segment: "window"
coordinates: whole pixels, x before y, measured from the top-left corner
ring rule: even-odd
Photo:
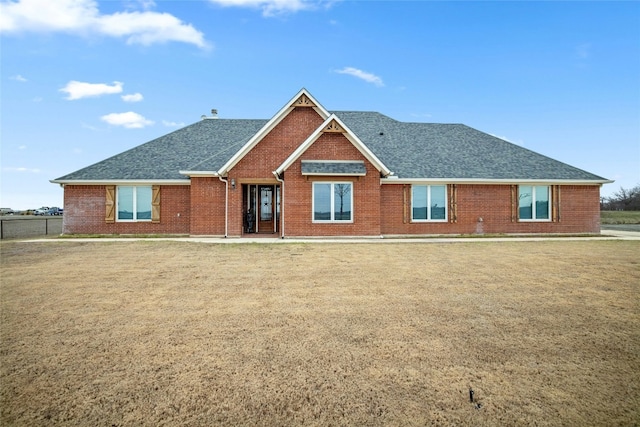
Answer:
[[[412,185],[412,221],[420,222],[421,221],[446,221],[447,217],[447,198],[445,185]]]
[[[351,183],[345,183],[315,182],[313,185],[313,222],[353,222],[352,211],[353,199]]]
[[[550,220],[550,191],[549,186],[524,186],[520,185],[518,194],[519,198],[518,205],[519,219],[523,221],[546,221]]]
[[[117,221],[151,221],[152,199],[152,186],[119,186],[117,189]]]

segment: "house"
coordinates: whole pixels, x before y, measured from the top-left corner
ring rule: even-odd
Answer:
[[[376,112],[328,111],[304,88],[269,120],[250,120],[207,118],[100,162],[52,181],[64,187],[64,234],[177,234],[238,237],[259,234],[286,237],[326,236],[403,236],[490,233],[596,233],[600,232],[599,188],[610,181],[461,124],[403,123]]]

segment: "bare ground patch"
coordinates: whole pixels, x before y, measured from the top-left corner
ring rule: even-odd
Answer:
[[[182,425],[638,425],[640,417],[640,242],[555,242],[226,245],[129,241],[112,243],[104,242],[1,243],[0,425]],[[469,387],[474,388],[476,404],[469,403]]]

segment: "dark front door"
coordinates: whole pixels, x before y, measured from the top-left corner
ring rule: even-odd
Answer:
[[[242,186],[243,192],[243,233],[277,233],[279,229],[280,211],[280,186],[276,185],[258,184],[246,184]]]
[[[275,209],[274,211],[275,202],[274,197],[275,195],[274,190],[274,186],[270,185],[258,185],[258,210],[257,214],[258,224],[258,232],[265,233],[271,233],[275,232],[274,225]]]

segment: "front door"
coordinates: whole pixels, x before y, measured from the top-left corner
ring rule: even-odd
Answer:
[[[259,197],[258,216],[258,232],[264,232],[273,233],[274,231],[274,186],[268,185],[260,185],[258,188]]]
[[[280,186],[276,185],[252,184],[247,185],[243,185],[243,211],[244,233],[276,233],[279,229],[280,199]]]

